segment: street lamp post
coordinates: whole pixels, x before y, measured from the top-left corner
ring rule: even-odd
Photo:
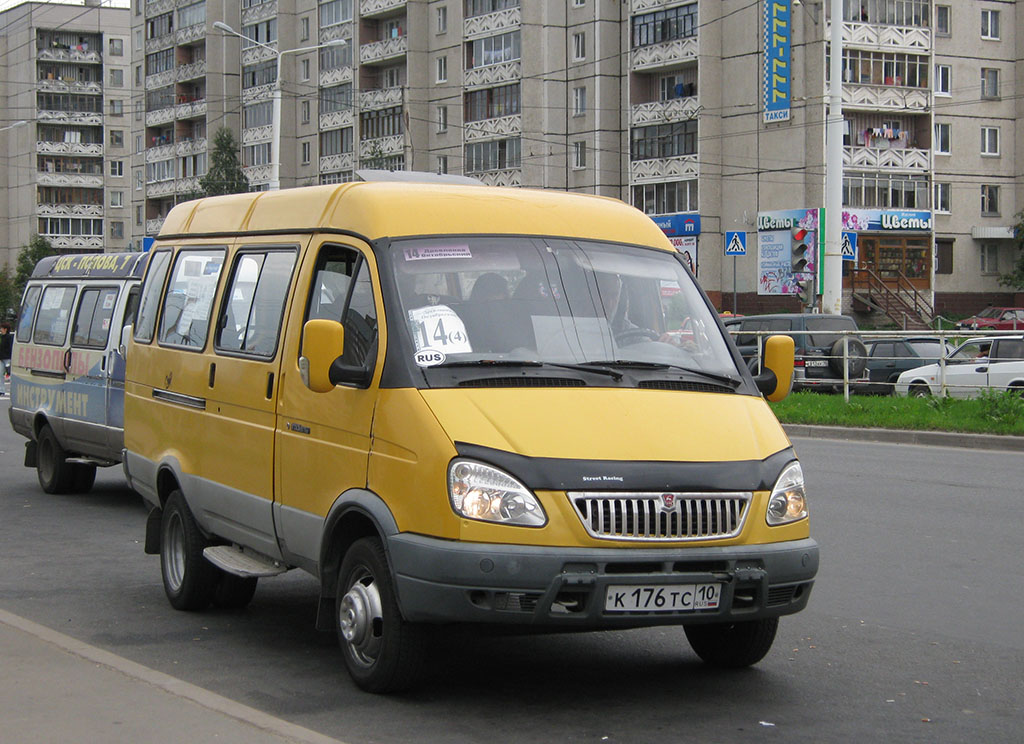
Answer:
[[[28,122],[25,120],[20,120],[11,124],[0,128],[0,132],[11,130],[18,127],[26,125]]]
[[[287,54],[296,54],[313,51],[321,48],[333,46],[344,46],[347,42],[343,39],[335,39],[321,44],[293,49],[281,50],[241,34],[225,23],[218,20],[211,25],[215,28],[273,52],[276,58],[276,78],[272,93],[272,109],[271,176],[268,190],[280,190],[281,113],[282,95],[281,78],[283,57]]]

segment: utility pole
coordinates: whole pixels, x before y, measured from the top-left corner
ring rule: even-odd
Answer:
[[[830,70],[829,107],[826,122],[826,170],[825,181],[826,201],[824,275],[822,291],[822,313],[839,314],[842,308],[842,211],[843,155],[842,68],[843,48],[842,44],[843,0],[831,0],[830,19]]]

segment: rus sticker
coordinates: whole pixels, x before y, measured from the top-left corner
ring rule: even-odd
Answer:
[[[424,348],[414,353],[414,360],[417,365],[421,367],[429,367],[443,364],[446,359],[445,353],[437,349],[429,348]]]

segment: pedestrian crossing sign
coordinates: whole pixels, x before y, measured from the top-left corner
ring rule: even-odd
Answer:
[[[742,256],[746,256],[746,232],[738,231],[726,231],[725,255]]]
[[[841,250],[842,260],[847,261],[857,261],[857,233],[854,232],[842,231]]]

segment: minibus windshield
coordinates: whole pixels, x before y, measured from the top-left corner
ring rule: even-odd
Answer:
[[[676,254],[663,250],[589,241],[524,237],[468,237],[396,240],[392,243],[390,257],[413,360],[420,367],[500,364],[605,365],[611,370],[649,365],[677,367],[733,381],[738,377],[737,367],[709,307]]]

